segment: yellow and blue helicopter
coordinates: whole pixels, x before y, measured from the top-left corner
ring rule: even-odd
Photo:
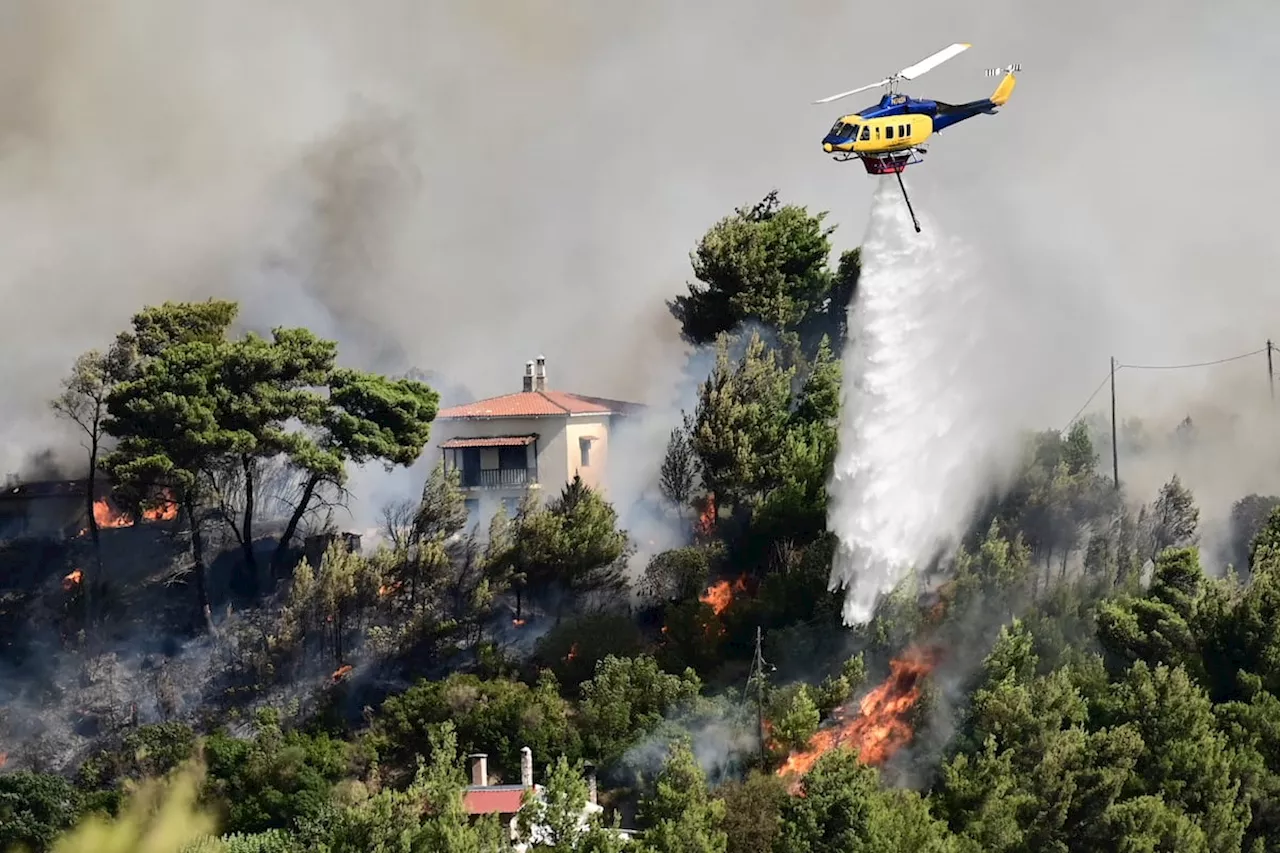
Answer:
[[[1007,102],[1016,84],[1014,73],[1021,70],[1020,64],[985,70],[986,77],[1005,75],[990,98],[955,105],[934,100],[912,98],[898,92],[900,80],[913,80],[969,48],[969,43],[955,43],[881,81],[817,100],[814,104],[824,104],[883,85],[887,90],[879,102],[858,112],[838,119],[822,141],[823,150],[834,155],[836,160],[845,161],[856,158],[862,161],[868,174],[893,174],[897,177],[917,232],[921,230],[902,182],[901,172],[909,165],[923,162],[920,156],[927,152],[922,143],[930,136],[960,122],[980,114],[993,114]]]

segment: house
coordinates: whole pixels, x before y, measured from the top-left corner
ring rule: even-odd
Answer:
[[[0,540],[30,537],[53,539],[66,539],[79,535],[87,526],[86,500],[88,488],[88,479],[21,482],[15,475],[9,475],[0,497]],[[95,487],[97,499],[95,514],[99,514],[100,526],[119,512],[109,502],[110,483],[100,476]]]
[[[525,746],[521,751],[521,780],[519,784],[492,784],[487,765],[487,755],[482,753],[470,755],[468,759],[471,763],[471,784],[465,789],[463,797],[464,808],[469,815],[497,815],[500,822],[507,827],[516,853],[526,853],[528,842],[546,834],[546,828],[539,826],[531,827],[531,839],[521,839],[517,816],[523,805],[525,792],[531,790],[535,797],[542,797],[543,787],[533,782],[533,762],[531,749]],[[581,827],[586,829],[588,816],[601,813],[604,809],[597,803],[597,785],[594,768],[588,765],[587,770],[588,796],[582,810]],[[626,838],[634,836],[631,831],[621,830],[621,834]]]
[[[437,416],[434,431],[447,469],[458,469],[470,514],[487,518],[500,502],[513,514],[526,489],[546,489],[555,493],[577,474],[592,488],[608,490],[607,470],[611,432],[621,419],[638,414],[645,408],[639,404],[548,389],[545,359],[541,356],[535,361],[526,362],[522,391],[441,409]]]
[[[0,494],[0,540],[27,538],[63,540],[85,535],[89,525],[86,500],[89,488],[88,479],[22,482],[17,476],[10,474]],[[99,529],[133,527],[136,521],[112,498],[112,482],[104,475],[99,475],[94,482],[93,516]],[[175,504],[162,504],[143,512],[141,520],[147,524],[174,519],[178,512]]]

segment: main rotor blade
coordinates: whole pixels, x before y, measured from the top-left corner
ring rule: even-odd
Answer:
[[[900,71],[898,76],[908,80],[913,80],[971,47],[970,43],[956,43],[935,53],[921,61]]]
[[[887,78],[878,82],[827,97],[813,102],[815,104],[822,104],[827,103],[864,91],[885,85],[891,81]]]

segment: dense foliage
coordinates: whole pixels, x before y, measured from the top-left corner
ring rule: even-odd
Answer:
[[[1155,496],[1125,495],[1098,464],[1095,433],[1087,424],[1025,436],[1014,483],[977,518],[962,548],[930,578],[912,574],[860,629],[840,625],[840,593],[827,588],[834,542],[826,527],[826,485],[835,456],[846,307],[858,281],[858,251],[844,253],[834,271],[824,218],[769,196],[713,225],[692,257],[698,282],[670,305],[688,341],[708,347],[715,360],[652,478],[687,541],[628,572],[636,548],[611,502],[578,479],[493,518],[485,531],[470,527],[457,474],[437,466],[415,505],[386,511],[388,547],[365,557],[332,543],[317,564],[284,565],[300,521],[326,486],[341,486],[347,461],[409,465],[426,442],[437,399],[426,385],[338,369],[335,346],[297,328],[232,339],[233,304],[215,302],[144,309],[107,354],[82,357],[56,406],[90,436],[90,455],[136,507],[171,499],[182,509],[203,618],[213,625],[200,532],[218,522],[252,541],[255,485],[270,462],[292,473],[298,499],[266,580],[283,582],[264,596],[251,548],[242,557],[257,622],[226,620],[218,629],[233,661],[218,686],[250,702],[310,678],[328,683],[319,709],[276,708],[133,727],[84,762],[74,780],[28,771],[0,775],[0,843],[49,850],[333,851],[509,851],[507,824],[465,814],[466,755],[486,753],[491,775],[515,782],[528,747],[543,796],[527,796],[516,827],[539,850],[662,853],[1165,851],[1280,852],[1280,498],[1249,494],[1231,509],[1232,573],[1210,578],[1198,547],[1200,506],[1175,473]],[[914,649],[943,650],[912,705],[896,719],[910,744],[875,767],[850,749],[829,750],[797,777],[780,773],[830,718],[847,718]],[[408,679],[353,717],[351,680],[368,670]],[[602,811],[585,816],[587,763],[597,770]],[[621,820],[640,831],[627,840],[616,832]]]

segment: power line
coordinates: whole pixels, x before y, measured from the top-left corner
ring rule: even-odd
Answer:
[[[1150,370],[1162,370],[1196,368],[1217,365],[1242,359],[1268,352],[1268,346],[1253,351],[1212,361],[1184,364],[1162,365],[1142,365],[1118,364],[1117,367]]]
[[[1248,352],[1210,361],[1179,364],[1151,365],[1121,364],[1112,356],[1109,371],[1085,402],[1072,417],[1062,432],[1070,428],[1109,382],[1111,387],[1111,418],[1113,471],[1115,486],[1119,490],[1117,419],[1116,411],[1115,374],[1125,368],[1141,370],[1176,370],[1214,366],[1236,361],[1267,353],[1268,378],[1274,402],[1274,373],[1271,353],[1278,348],[1268,339],[1264,347]]]
[[[1109,370],[1104,376],[1098,385],[1085,402],[1067,422],[1067,424],[1062,431],[1064,432],[1071,427],[1102,389],[1107,385],[1113,373]]]
[[[1269,356],[1272,350],[1280,350],[1280,348],[1268,342],[1268,346],[1244,353],[1210,361],[1180,364],[1152,365],[1143,365],[1116,363],[1114,368],[1116,373],[1125,368],[1144,370],[1177,370],[1213,366],[1244,359],[1265,353]],[[1070,428],[1112,378],[1112,371],[1108,370],[1098,385],[1067,423],[1063,431]]]

